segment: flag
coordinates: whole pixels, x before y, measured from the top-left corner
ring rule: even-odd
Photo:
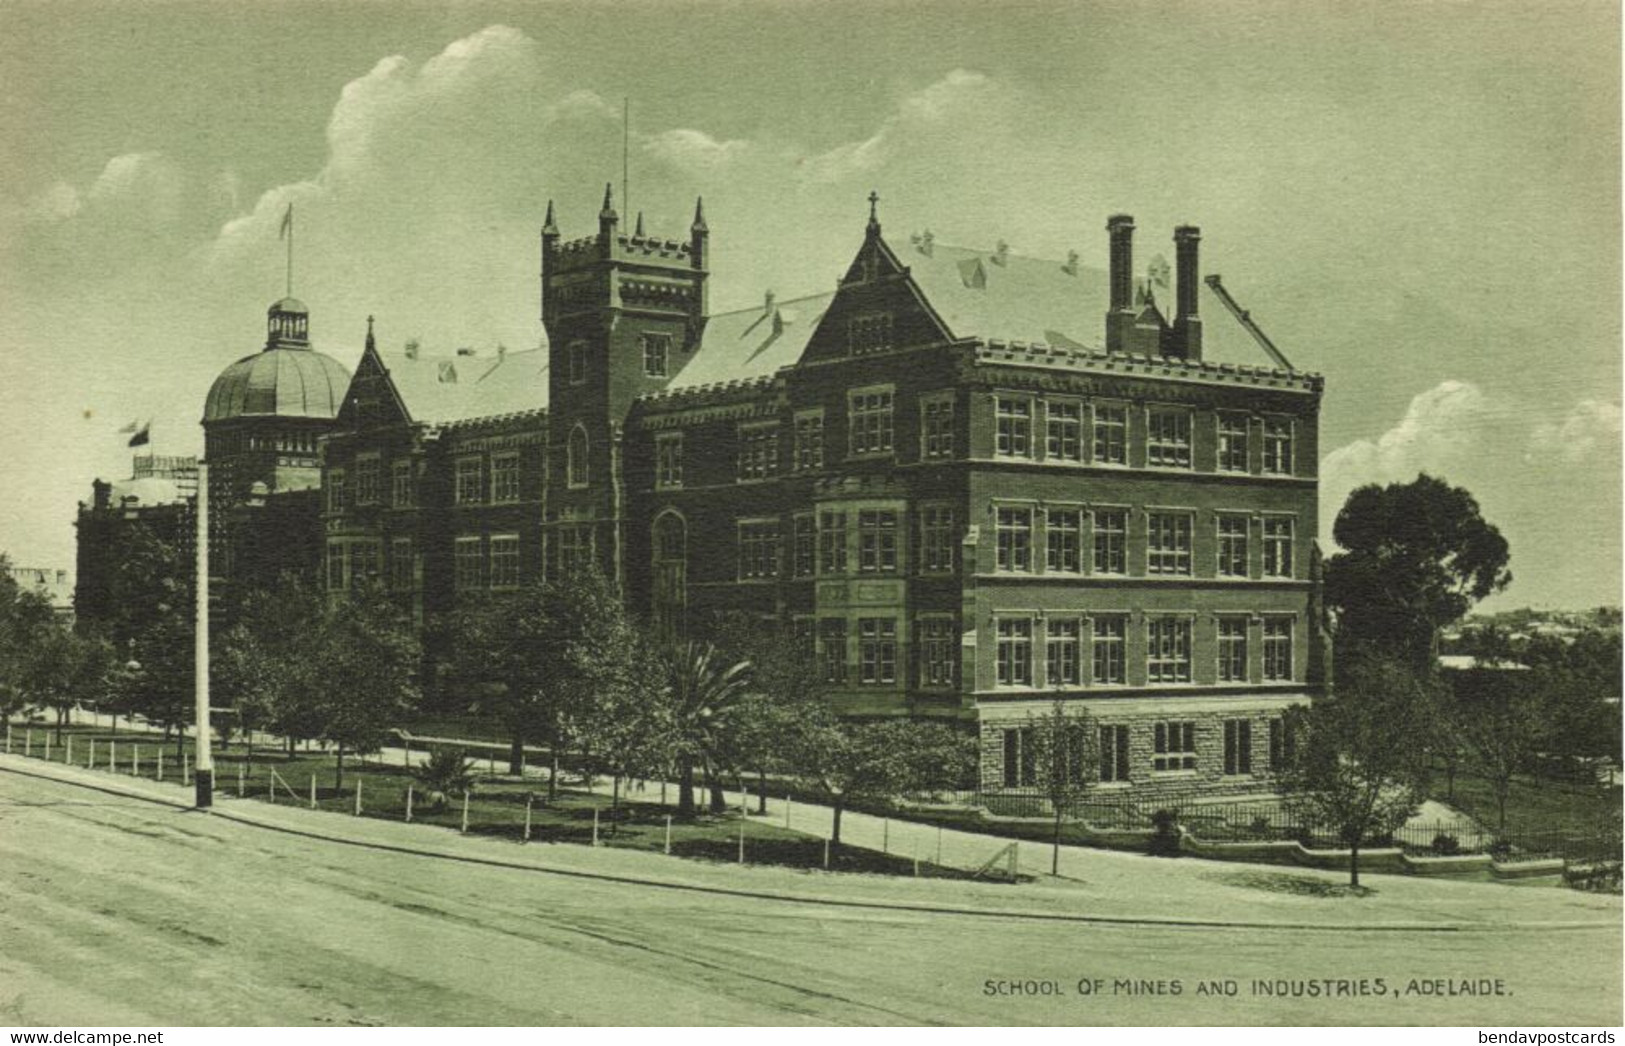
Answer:
[[[150,442],[150,431],[151,421],[149,420],[136,429],[128,442],[129,447],[147,446]]]
[[[290,200],[281,223],[279,231],[279,239],[286,239],[292,230],[293,214],[293,207]]]

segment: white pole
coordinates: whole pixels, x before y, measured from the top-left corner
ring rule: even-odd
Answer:
[[[665,816],[665,836],[664,853],[669,856],[671,853],[671,834],[672,818],[669,814]]]
[[[31,728],[30,728],[27,733],[25,744],[25,757],[31,757],[32,753],[32,746],[33,732]]]
[[[405,815],[405,821],[409,824],[412,820],[413,812],[414,790],[413,786],[409,784],[406,800]]]
[[[140,751],[139,746],[132,746],[132,752],[131,775],[138,777],[140,773],[140,764],[139,766]]]
[[[791,816],[793,804],[793,799],[787,795],[786,801],[785,814],[785,828],[788,829],[791,827]]]
[[[942,861],[943,826],[938,824],[937,829],[936,863],[940,868]]]
[[[463,794],[462,815],[460,831],[466,835],[468,829],[469,793],[465,790]]]
[[[237,789],[239,798],[243,798],[245,794],[245,763],[239,763],[238,770],[238,787]]]
[[[70,732],[67,737],[66,742],[64,764],[71,764],[73,760],[73,736]]]
[[[116,756],[116,741],[110,739],[108,743],[108,759],[107,764],[109,772],[116,772],[117,763]]]
[[[824,842],[823,865],[825,870],[828,870],[830,866],[830,838],[827,836]]]
[[[210,490],[208,462],[199,462],[196,501],[197,532],[196,539],[196,612],[194,658],[195,691],[196,807],[205,809],[212,805],[213,785],[213,766],[210,735],[209,654],[209,527],[208,523]]]
[[[745,860],[745,822],[742,820],[739,827],[738,848],[738,863],[743,864]]]
[[[190,785],[192,780],[191,776],[190,753],[183,751],[183,785]]]
[[[532,829],[532,810],[533,796],[527,794],[524,826],[523,841],[528,843],[530,841]]]
[[[889,818],[883,818],[883,853],[889,853]]]
[[[358,773],[356,777],[356,786],[354,812],[354,816],[360,816],[363,810],[362,795],[363,778]]]
[[[599,809],[596,805],[593,810],[593,820],[592,841],[591,845],[595,847],[599,846]]]
[[[313,772],[310,776],[309,795],[309,803],[310,809],[317,809],[318,804],[317,793],[316,775]]]
[[[158,748],[157,756],[156,779],[162,782],[164,775],[164,750],[162,744]]]

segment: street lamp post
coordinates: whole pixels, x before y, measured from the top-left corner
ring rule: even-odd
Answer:
[[[200,461],[198,468],[196,559],[196,579],[195,682],[196,809],[208,809],[212,804],[213,780],[210,727],[209,681],[209,550],[208,509],[209,497],[208,464]]]

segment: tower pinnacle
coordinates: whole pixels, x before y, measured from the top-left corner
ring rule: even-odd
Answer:
[[[873,235],[880,233],[880,225],[877,214],[877,206],[880,198],[877,191],[872,190],[868,197],[869,207],[869,216],[867,227],[868,234]]]

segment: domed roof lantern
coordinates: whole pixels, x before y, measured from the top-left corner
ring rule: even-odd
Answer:
[[[268,338],[265,347],[267,351],[280,348],[309,349],[308,326],[308,309],[303,303],[292,297],[286,297],[270,305],[267,315]]]

